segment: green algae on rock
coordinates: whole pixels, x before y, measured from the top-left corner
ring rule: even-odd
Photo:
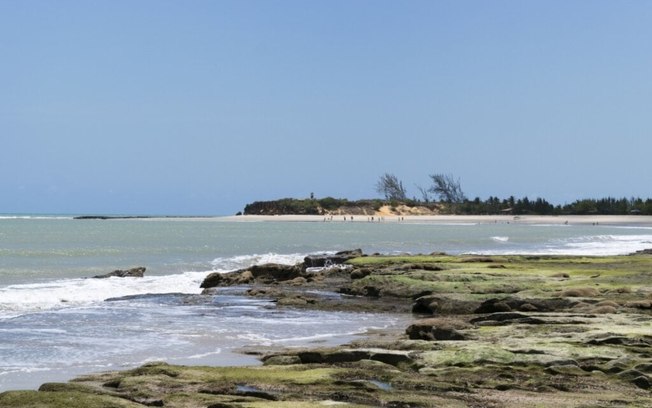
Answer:
[[[44,384],[39,391],[13,391],[0,394],[1,407],[132,407],[159,406],[176,408],[277,407],[320,407],[333,405],[353,407],[530,407],[553,406],[652,407],[652,257],[643,255],[600,257],[540,256],[452,256],[438,254],[419,256],[367,256],[347,260],[347,266],[309,272],[297,265],[288,273],[267,266],[264,273],[242,271],[217,279],[219,286],[249,284],[249,295],[273,298],[279,307],[339,310],[414,311],[416,319],[403,335],[370,336],[341,347],[281,350],[262,355],[263,367],[190,367],[153,363],[128,371],[88,375],[64,384]],[[320,296],[320,291],[337,290],[341,296]],[[207,291],[205,296],[220,296],[219,291]]]

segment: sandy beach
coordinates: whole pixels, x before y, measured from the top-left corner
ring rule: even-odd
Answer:
[[[578,225],[615,225],[652,227],[652,216],[636,215],[569,215],[557,216],[523,215],[519,216],[507,215],[414,215],[408,216],[386,215],[384,216],[374,216],[373,222],[386,222],[432,223],[449,224],[461,223],[475,224],[500,223]],[[301,222],[371,222],[371,216],[351,215],[324,216],[320,215],[279,215],[275,216],[261,215],[244,215],[240,216],[233,216],[219,217],[218,219],[224,221],[249,222],[274,221]]]

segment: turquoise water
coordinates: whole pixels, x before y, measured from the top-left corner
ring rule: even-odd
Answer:
[[[256,360],[234,353],[240,347],[304,345],[314,342],[332,344],[344,342],[372,327],[404,327],[411,317],[373,314],[313,312],[276,309],[273,303],[243,297],[237,288],[227,290],[217,296],[200,296],[200,283],[208,273],[227,271],[267,262],[292,264],[301,261],[306,254],[360,248],[367,253],[427,253],[438,251],[453,253],[509,253],[601,255],[627,253],[652,246],[652,229],[647,227],[538,225],[496,223],[470,224],[331,222],[231,222],[220,218],[200,219],[74,220],[69,217],[24,217],[0,216],[0,389],[34,388],[46,381],[62,381],[87,372],[131,367],[153,359],[188,364],[253,364]],[[91,276],[135,266],[147,266],[146,278],[86,279]]]

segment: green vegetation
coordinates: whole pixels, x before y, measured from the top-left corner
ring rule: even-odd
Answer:
[[[605,297],[616,296],[619,303],[647,299],[644,295],[652,292],[650,281],[652,277],[652,257],[644,255],[635,256],[585,257],[561,256],[474,256],[418,255],[414,256],[369,256],[352,259],[346,262],[358,268],[371,268],[377,271],[351,283],[351,289],[356,293],[372,286],[380,291],[388,290],[395,294],[401,292],[403,297],[413,297],[425,291],[432,291],[440,295],[464,296],[475,299],[487,299],[508,294],[517,294],[524,298],[535,297],[557,297],[567,293],[572,295],[574,290],[592,288],[590,292]]]
[[[652,199],[630,198],[615,199],[611,197],[599,199],[585,199],[577,200],[569,204],[554,206],[544,199],[540,198],[531,201],[527,196],[516,200],[513,196],[506,199],[501,200],[496,197],[490,197],[482,202],[479,197],[472,200],[465,200],[458,208],[459,213],[472,215],[487,214],[497,214],[507,212],[511,214],[522,215],[528,214],[537,215],[627,215],[633,214],[652,215]]]
[[[96,408],[142,408],[143,405],[120,398],[107,395],[97,395],[73,391],[46,392],[26,391],[13,391],[0,394],[0,406],[7,408],[15,407],[26,408],[60,408],[83,407]]]
[[[339,199],[331,197],[326,197],[319,199],[301,199],[285,198],[277,200],[267,201],[258,201],[246,205],[244,211],[244,215],[282,215],[286,214],[309,215],[322,215],[342,209],[347,209],[348,212],[353,214],[369,212],[371,214],[380,209],[385,203],[381,200],[377,199],[352,201],[345,199]]]
[[[311,215],[323,215],[336,212],[355,214],[365,214],[372,215],[385,204],[395,208],[400,205],[405,205],[409,207],[425,207],[443,214],[474,215],[493,215],[502,214],[525,215],[630,215],[634,214],[647,215],[652,215],[652,199],[630,198],[619,198],[585,199],[577,200],[569,204],[559,205],[554,205],[542,198],[532,200],[527,197],[517,199],[512,196],[502,200],[496,197],[490,197],[484,201],[477,197],[473,200],[465,199],[459,202],[436,202],[413,199],[398,200],[394,199],[387,200],[373,199],[353,201],[329,197],[318,199],[299,199],[287,198],[269,201],[258,201],[246,205],[244,215],[281,215],[288,214]]]
[[[511,214],[516,215],[628,215],[633,214],[652,215],[652,198],[617,198],[609,197],[597,199],[579,199],[569,204],[554,205],[543,198],[530,199],[526,196],[518,199],[513,196],[502,199],[492,196],[484,200],[478,197],[471,200],[467,198],[462,189],[460,180],[449,174],[430,174],[431,184],[427,187],[415,186],[422,197],[409,199],[402,182],[398,177],[390,173],[384,173],[375,185],[375,190],[385,198],[385,200],[374,199],[353,201],[328,197],[316,200],[312,192],[309,199],[297,199],[287,198],[269,201],[258,201],[245,206],[244,215],[272,215],[291,214],[322,215],[337,212],[344,213],[373,215],[382,205],[390,205],[394,211],[399,204],[411,207],[424,207],[442,214],[481,215]],[[438,202],[432,200],[431,194],[438,198]]]
[[[407,199],[406,195],[406,191],[401,181],[393,174],[386,173],[381,176],[376,186],[376,191],[385,196],[386,201],[403,201]]]

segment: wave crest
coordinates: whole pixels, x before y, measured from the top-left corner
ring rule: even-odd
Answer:
[[[247,268],[256,265],[268,263],[273,263],[291,265],[302,262],[306,255],[297,253],[293,254],[266,253],[262,254],[245,255],[229,257],[219,257],[210,262],[214,271],[224,271],[224,272]]]

